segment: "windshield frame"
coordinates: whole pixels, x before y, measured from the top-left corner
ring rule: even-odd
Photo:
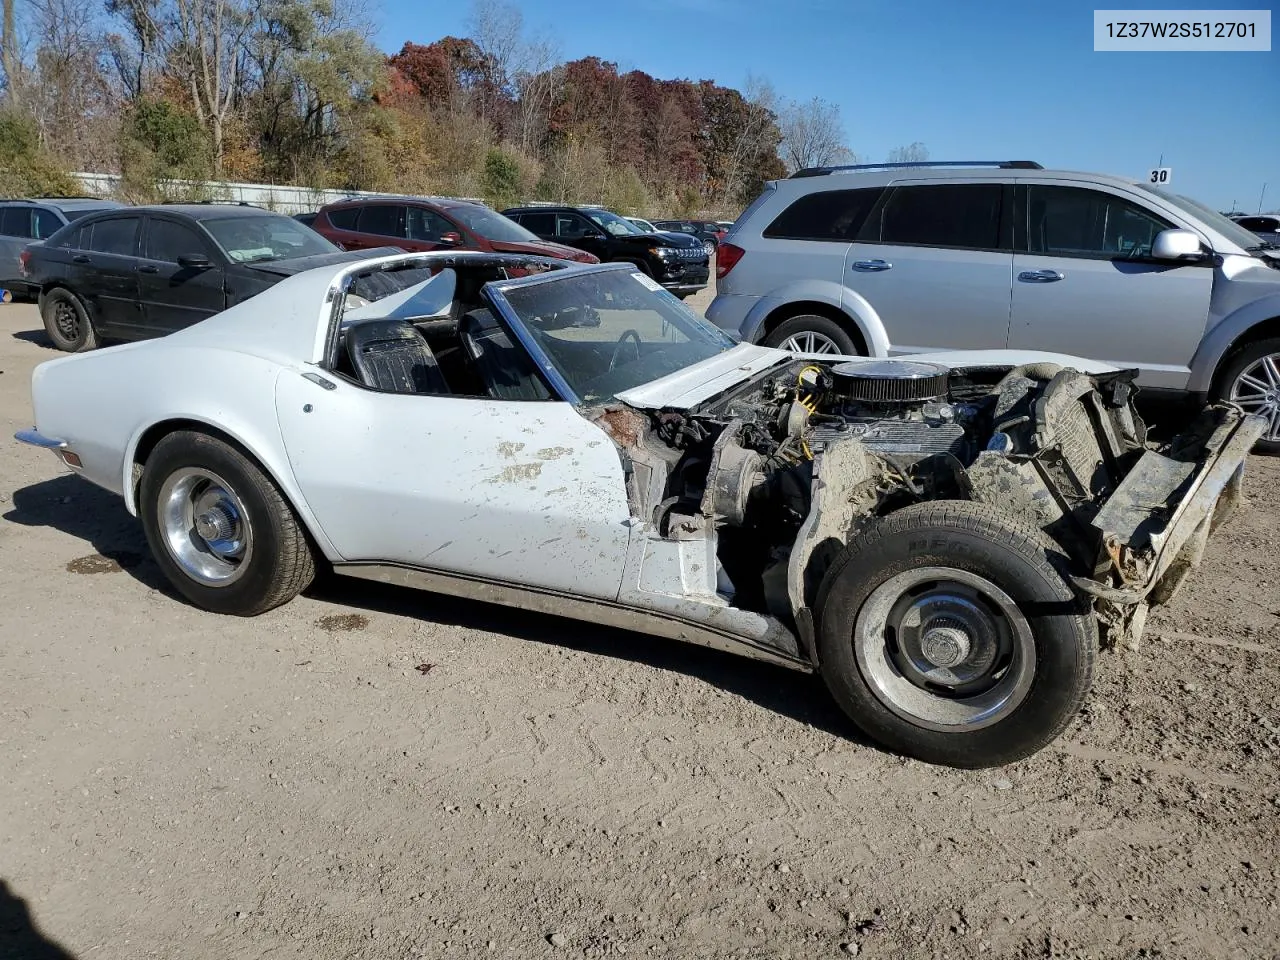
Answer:
[[[545,351],[506,297],[506,293],[513,289],[522,289],[545,283],[570,280],[579,275],[590,273],[632,273],[636,269],[634,264],[619,262],[606,264],[577,264],[538,275],[490,282],[485,285],[484,290],[497,310],[501,318],[547,377],[553,389],[566,401],[575,406],[597,406],[619,402],[616,396],[601,400],[584,400],[570,383],[549,354]],[[675,303],[688,313],[694,324],[706,326],[710,332],[721,335],[726,343],[724,353],[739,345],[717,327],[695,313],[679,300]],[[681,371],[667,372],[644,383],[653,382]],[[686,370],[701,360],[679,369]]]
[[[1189,217],[1201,222],[1228,241],[1247,253],[1255,253],[1262,249],[1259,245],[1263,241],[1254,234],[1215,210],[1187,196],[1153,188],[1143,183],[1137,183],[1138,187],[1150,195],[1162,200],[1185,217]],[[1242,242],[1241,234],[1250,239],[1246,242]]]
[[[590,208],[581,210],[591,222],[611,237],[624,236],[647,236],[647,234],[626,218],[607,209]],[[609,223],[620,223],[625,229],[623,234],[614,233],[609,227]]]
[[[464,204],[460,203],[455,206],[443,207],[442,212],[449,219],[453,220],[472,233],[486,240],[502,243],[545,243],[539,237],[520,224],[486,205],[478,204]],[[495,236],[479,227],[471,221],[471,215],[479,214],[480,222],[485,225],[493,220],[506,221],[506,224],[499,224],[502,229],[510,228],[515,238]]]
[[[269,215],[253,214],[211,217],[198,219],[199,224],[212,239],[222,256],[230,263],[243,266],[269,262],[283,262],[340,252],[339,248],[317,232],[290,217],[274,213]],[[241,224],[247,222],[261,223],[267,231],[282,222],[288,225],[287,229],[293,231],[309,243],[319,241],[321,248],[298,253],[288,257],[273,255],[268,258],[236,258],[214,229],[223,224]]]

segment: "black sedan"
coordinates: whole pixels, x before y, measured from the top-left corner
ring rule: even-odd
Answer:
[[[29,246],[20,258],[25,280],[37,289],[44,326],[55,346],[68,352],[90,349],[103,339],[136,340],[161,336],[193,324],[257,294],[292,274],[331,263],[369,257],[370,251],[344,252],[295,219],[250,206],[193,204],[125,208],[79,219],[63,227],[42,243]]]

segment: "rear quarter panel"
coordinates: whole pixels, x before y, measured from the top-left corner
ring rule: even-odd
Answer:
[[[156,424],[183,421],[204,424],[233,438],[259,461],[288,498],[327,556],[333,549],[322,536],[298,490],[281,439],[275,407],[275,385],[284,368],[277,362],[235,351],[181,345],[179,341],[158,340],[121,346],[46,362],[33,371],[32,394],[37,430],[65,441],[83,460],[83,477],[123,497],[130,514],[139,512],[132,480],[134,455],[141,437]]]

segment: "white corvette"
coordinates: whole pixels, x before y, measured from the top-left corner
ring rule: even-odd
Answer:
[[[119,494],[141,521],[158,565],[191,602],[222,614],[254,615],[292,599],[325,562],[339,573],[551,612],[726,649],[821,675],[851,719],[885,746],[934,762],[976,767],[1015,761],[1050,743],[1079,708],[1089,688],[1098,643],[1139,635],[1148,605],[1165,601],[1199,559],[1208,533],[1238,494],[1244,459],[1265,424],[1232,407],[1211,408],[1184,437],[1157,449],[1130,403],[1132,374],[1069,358],[996,351],[898,359],[805,357],[729,340],[631,265],[572,266],[509,254],[401,255],[300,273],[247,302],[169,337],[48,361],[32,377],[36,428],[18,439],[51,449],[77,473]]]

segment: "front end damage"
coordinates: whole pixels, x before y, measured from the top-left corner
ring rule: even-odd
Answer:
[[[635,515],[644,519],[643,535],[656,541],[706,539],[718,566],[702,575],[701,603],[714,612],[751,611],[790,628],[786,653],[817,665],[814,614],[824,574],[841,551],[866,526],[913,503],[964,499],[988,504],[1021,525],[1037,527],[1063,575],[1096,612],[1105,646],[1138,642],[1149,606],[1168,602],[1202,556],[1206,539],[1239,499],[1244,460],[1266,425],[1232,406],[1209,407],[1189,430],[1168,444],[1153,444],[1134,405],[1133,371],[1088,374],[1050,363],[949,368],[913,360],[830,362],[795,360],[766,371],[692,409],[611,407],[597,417],[623,450]]]

